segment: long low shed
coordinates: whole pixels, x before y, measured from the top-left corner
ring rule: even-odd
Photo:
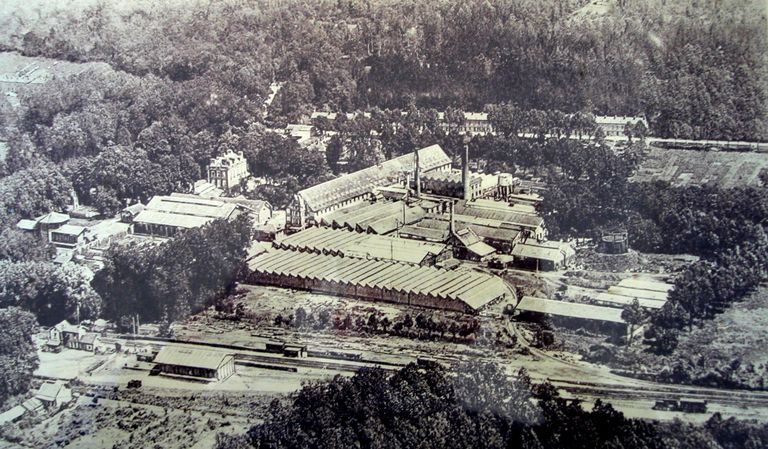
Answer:
[[[666,301],[668,298],[668,292],[662,292],[646,290],[616,286],[612,286],[608,288],[608,293],[634,298],[650,299],[660,301]]]
[[[628,325],[621,317],[622,309],[585,304],[560,301],[524,296],[515,308],[516,315],[522,317],[529,315],[543,315],[551,317],[558,325],[571,328],[584,328],[599,332],[612,334],[616,336],[626,335]]]
[[[417,306],[474,313],[491,303],[515,295],[498,276],[472,270],[450,270],[385,261],[331,256],[322,254],[275,250],[252,259],[249,263],[250,272],[249,282],[328,293],[336,295],[399,303]]]
[[[618,285],[622,287],[660,292],[667,293],[671,291],[675,286],[672,284],[656,281],[628,278],[620,281]]]
[[[612,293],[601,292],[591,297],[598,302],[607,304],[612,307],[617,307],[621,308],[632,303],[634,299],[637,299],[640,306],[649,309],[658,309],[662,308],[666,301],[643,298],[636,298],[625,296],[612,294]]]

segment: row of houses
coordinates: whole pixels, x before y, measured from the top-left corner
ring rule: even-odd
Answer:
[[[601,129],[606,136],[624,136],[626,127],[641,124],[648,130],[648,122],[644,116],[600,115],[595,115],[595,125]],[[485,135],[495,132],[488,113],[484,112],[463,112],[463,123],[455,130],[462,134]],[[289,132],[298,136],[309,138],[313,130],[312,125],[289,125]],[[310,117],[314,124],[316,119],[323,118],[334,122],[341,114],[332,112],[313,112]],[[345,113],[346,120],[351,120],[360,115],[371,117],[370,113],[364,112],[360,113]],[[438,120],[444,128],[448,129],[451,125],[446,123],[445,114],[438,111]]]

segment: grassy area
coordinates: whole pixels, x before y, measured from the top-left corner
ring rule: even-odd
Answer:
[[[668,359],[671,368],[663,368],[672,377],[684,376],[680,380],[709,385],[738,386],[763,389],[768,385],[768,353],[765,349],[768,344],[768,286],[763,286],[743,301],[732,305],[726,312],[688,333],[683,335],[677,348]]]
[[[613,368],[649,376],[660,381],[716,387],[743,388],[764,390],[768,384],[768,354],[765,350],[768,339],[765,330],[768,326],[768,286],[763,286],[743,301],[733,304],[727,311],[681,335],[678,346],[673,353],[667,356],[657,356],[647,351],[647,347],[642,344],[642,337],[637,338],[631,347],[617,346],[595,336],[570,333],[558,334],[565,343],[566,350],[582,354],[586,360],[607,365]]]

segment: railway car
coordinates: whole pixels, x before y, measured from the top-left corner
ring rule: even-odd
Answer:
[[[673,411],[688,413],[707,413],[707,401],[701,401],[693,399],[666,399],[664,400],[656,401],[655,405],[652,407],[654,410]]]

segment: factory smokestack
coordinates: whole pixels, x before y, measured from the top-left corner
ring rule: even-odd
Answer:
[[[464,144],[464,152],[462,160],[462,174],[463,196],[464,200],[471,200],[471,193],[469,171],[469,159],[468,144]]]
[[[414,152],[415,166],[415,179],[416,197],[420,199],[421,193],[420,167],[419,151],[417,148]]]
[[[450,235],[452,238],[455,234],[455,228],[454,209],[454,205],[453,201],[449,201],[449,219],[450,217],[449,226]]]

